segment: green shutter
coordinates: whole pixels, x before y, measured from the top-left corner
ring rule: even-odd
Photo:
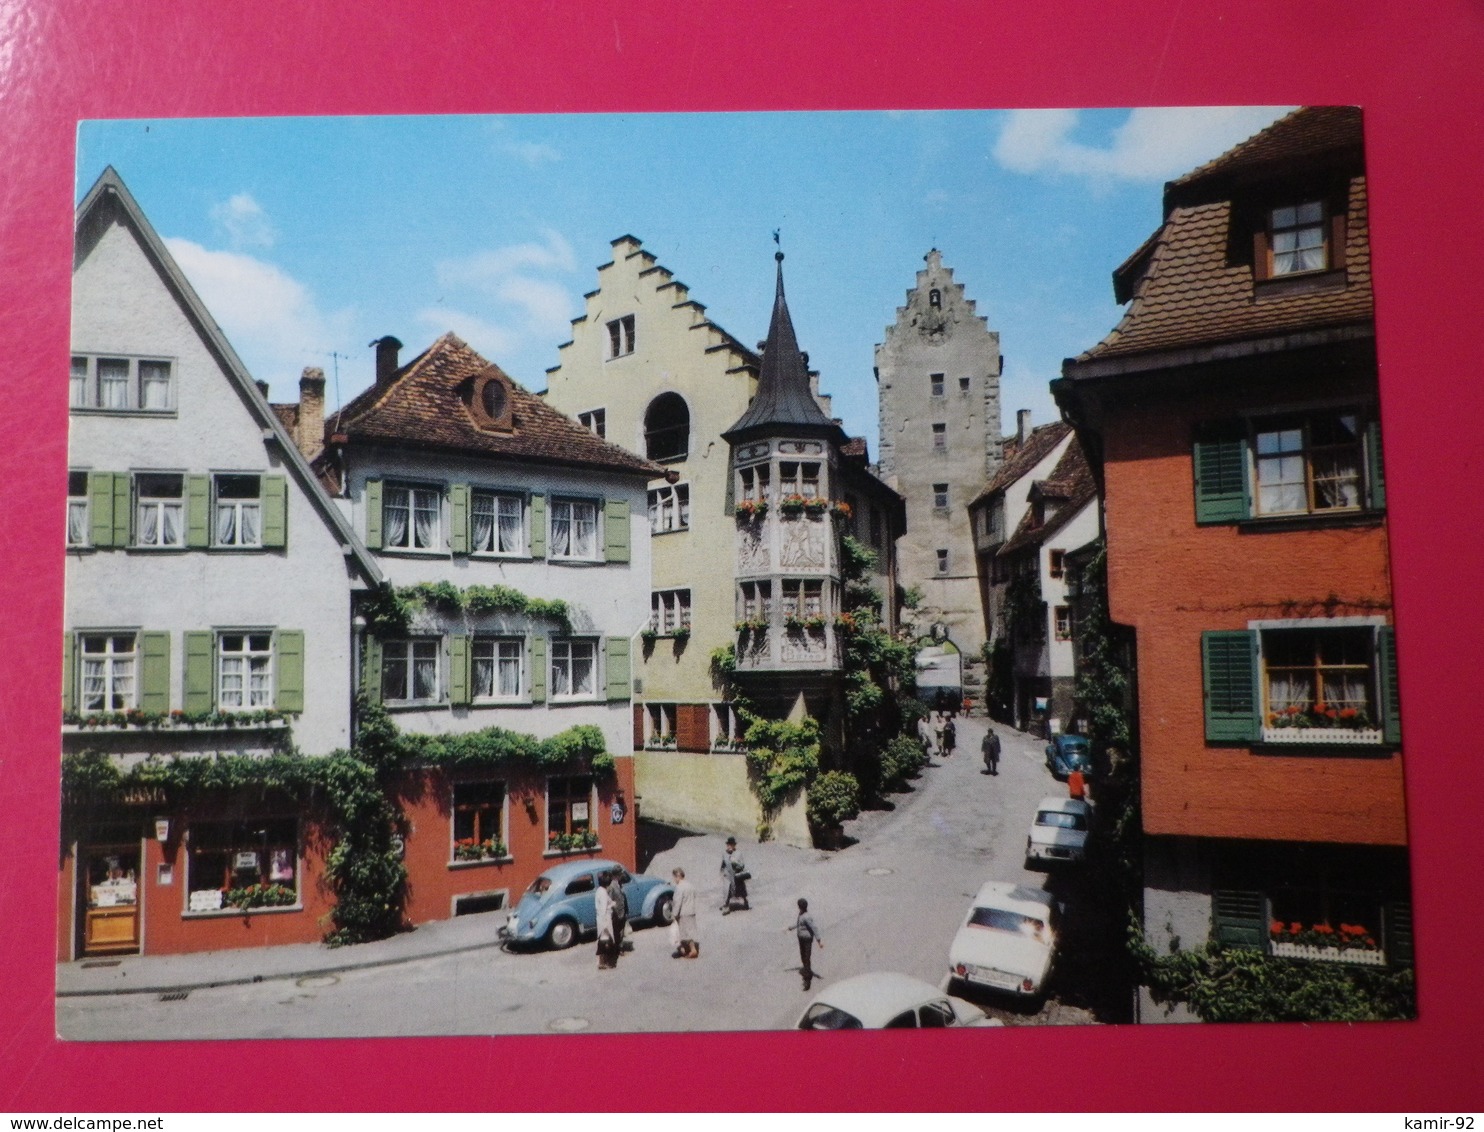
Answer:
[[[620,637],[608,637],[606,641],[606,697],[608,701],[630,700],[631,691],[630,639]]]
[[[109,545],[116,547],[126,547],[131,543],[132,479],[130,475],[123,473],[116,473],[112,476],[113,500],[111,509],[112,525],[112,535]]]
[[[283,548],[286,544],[287,504],[287,479],[282,475],[263,476],[261,485],[262,515],[261,543],[265,548]]]
[[[145,632],[140,634],[140,707],[143,711],[165,713],[170,710],[170,634],[166,632]]]
[[[531,638],[531,671],[530,675],[531,701],[535,703],[543,703],[546,699],[547,677],[547,638],[538,636]]]
[[[1385,509],[1386,501],[1383,460],[1381,446],[1380,426],[1378,421],[1371,421],[1366,428],[1366,437],[1368,505],[1370,509],[1379,511]]]
[[[1240,425],[1234,423],[1204,430],[1194,444],[1194,460],[1196,520],[1199,524],[1231,523],[1248,518],[1251,512],[1247,486],[1248,466],[1246,437]]]
[[[114,538],[114,486],[115,474],[103,472],[90,472],[89,477],[90,517],[91,529],[90,534],[91,544],[98,548],[106,548],[116,545]]]
[[[204,475],[187,475],[186,480],[186,547],[196,549],[210,546],[210,512],[211,478]]]
[[[63,712],[76,711],[76,692],[77,642],[75,634],[69,631],[64,633],[64,650],[62,684],[62,702]]]
[[[609,499],[605,505],[605,561],[625,563],[630,562],[630,506],[627,500]]]
[[[530,500],[530,539],[531,557],[542,558],[546,557],[547,535],[547,503],[545,495],[533,494]]]
[[[366,480],[363,496],[365,511],[366,533],[366,546],[374,550],[382,548],[382,481],[375,479]]]
[[[275,662],[276,684],[275,706],[279,711],[300,713],[304,710],[305,696],[305,633],[297,630],[289,631],[279,630],[275,638]]]
[[[184,633],[185,656],[183,709],[187,712],[210,712],[214,705],[214,659],[215,633],[197,631]]]
[[[1415,961],[1413,939],[1412,912],[1410,902],[1403,900],[1387,901],[1383,906],[1383,944],[1388,963],[1393,966],[1413,966]]]
[[[1380,692],[1383,738],[1388,743],[1401,743],[1401,732],[1398,679],[1396,657],[1395,635],[1393,626],[1380,626],[1377,631],[1378,681]]]
[[[1213,918],[1213,938],[1224,946],[1263,949],[1267,938],[1265,904],[1262,892],[1241,890],[1214,890],[1212,896]]]
[[[468,484],[456,483],[450,487],[450,505],[451,521],[450,542],[452,554],[468,554],[470,550],[470,489]]]
[[[371,704],[380,704],[382,700],[382,668],[383,652],[382,641],[368,634],[364,639],[362,651],[362,690],[365,700]]]
[[[466,635],[451,635],[450,640],[450,703],[456,706],[467,706],[471,701],[470,681],[470,667],[471,659],[470,638]]]
[[[1211,742],[1253,742],[1260,738],[1260,698],[1258,693],[1257,636],[1253,631],[1204,631],[1202,640],[1206,741]]]

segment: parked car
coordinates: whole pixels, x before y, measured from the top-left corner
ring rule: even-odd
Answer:
[[[1081,771],[1086,777],[1091,775],[1093,767],[1089,740],[1082,735],[1055,735],[1045,748],[1046,765],[1056,779],[1065,780],[1074,771]]]
[[[930,1028],[1003,1025],[968,1002],[951,996],[931,984],[906,975],[888,972],[876,972],[851,977],[831,985],[814,998],[798,1020],[797,1028],[803,1030]]]
[[[1037,860],[1055,860],[1078,861],[1084,859],[1089,826],[1090,807],[1086,801],[1065,797],[1045,797],[1037,804],[1037,811],[1030,826],[1026,846],[1026,862]]]
[[[530,944],[541,941],[557,950],[574,945],[581,934],[595,935],[597,930],[595,896],[598,875],[616,870],[628,903],[630,919],[668,925],[673,915],[673,885],[654,877],[630,874],[619,863],[609,860],[584,859],[562,863],[549,868],[533,881],[499,933],[510,944]]]
[[[985,987],[1029,998],[1041,995],[1054,963],[1060,915],[1060,904],[1045,889],[992,880],[981,887],[949,949],[950,992],[956,983]]]

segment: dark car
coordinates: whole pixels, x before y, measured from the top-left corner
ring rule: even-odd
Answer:
[[[1065,780],[1074,771],[1081,771],[1084,776],[1090,776],[1093,770],[1090,742],[1086,737],[1073,735],[1056,735],[1045,748],[1046,765],[1056,779]]]

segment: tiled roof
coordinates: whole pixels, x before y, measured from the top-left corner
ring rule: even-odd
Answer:
[[[1166,191],[1178,198],[1182,190],[1213,177],[1238,176],[1296,161],[1311,161],[1327,151],[1360,148],[1362,144],[1361,109],[1353,106],[1319,106],[1298,108],[1215,159],[1170,182]]]
[[[349,441],[450,450],[513,460],[576,465],[656,478],[666,474],[661,467],[601,439],[510,379],[514,426],[511,432],[492,431],[476,424],[467,402],[468,382],[492,364],[450,332],[437,340],[428,350],[397,371],[388,383],[367,389],[327,422],[327,431],[345,435]]]
[[[864,437],[853,437],[840,446],[840,452],[842,456],[863,458],[868,459],[867,442]]]
[[[1049,477],[1034,484],[1031,493],[1056,502],[1056,511],[1039,526],[1034,525],[1034,508],[1028,506],[1014,534],[996,553],[1002,556],[1012,554],[1025,547],[1042,543],[1069,522],[1089,503],[1097,498],[1096,485],[1080,445],[1075,439],[1068,446]]]
[[[294,435],[298,425],[299,407],[298,403],[270,403],[269,407],[290,435]]]
[[[974,499],[973,504],[1007,487],[1026,475],[1052,451],[1071,431],[1070,425],[1062,421],[1056,421],[1032,429],[1023,446],[1015,434],[1002,440],[1002,463],[997,473]]]
[[[1160,232],[1148,266],[1121,321],[1104,340],[1077,357],[1075,362],[1185,347],[1214,345],[1224,342],[1368,321],[1374,317],[1365,178],[1360,174],[1350,179],[1345,268],[1346,285],[1342,288],[1255,295],[1252,267],[1248,262],[1230,262],[1228,252],[1231,205],[1228,200],[1174,209]]]

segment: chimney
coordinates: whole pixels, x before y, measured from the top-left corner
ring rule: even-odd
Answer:
[[[270,386],[268,382],[263,380],[254,380],[258,390],[265,401],[268,399]]]
[[[375,384],[379,387],[388,383],[398,368],[398,353],[403,344],[393,336],[389,335],[373,341],[370,345],[376,347],[376,373]]]
[[[1031,410],[1027,409],[1017,410],[1017,435],[1019,444],[1024,445],[1031,432]]]
[[[323,447],[325,378],[324,370],[317,367],[306,367],[302,373],[299,384],[299,406],[294,440],[307,460],[313,460]]]

